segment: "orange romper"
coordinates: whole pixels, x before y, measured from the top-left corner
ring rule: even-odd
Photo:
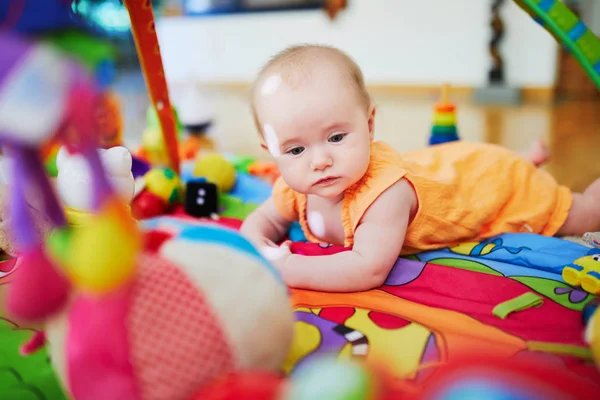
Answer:
[[[355,184],[346,190],[343,198],[341,215],[346,247],[353,247],[354,233],[368,207],[388,188],[401,179],[406,179],[414,188],[418,201],[418,209],[407,230],[402,254],[409,254],[421,251],[450,246],[469,241],[476,241],[506,232],[530,232],[548,236],[554,235],[564,223],[572,203],[572,195],[569,189],[558,184],[552,176],[510,150],[497,145],[456,141],[400,154],[383,142],[373,142],[371,146],[371,160],[366,174]],[[273,199],[281,215],[286,219],[299,222],[307,239],[312,242],[320,242],[319,238],[311,233],[306,218],[306,196],[291,189],[280,176],[273,186]]]

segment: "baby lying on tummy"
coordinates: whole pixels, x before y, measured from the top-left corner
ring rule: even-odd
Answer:
[[[241,230],[277,267],[288,286],[321,291],[347,292],[368,290],[380,286],[400,255],[479,240],[505,232],[530,232],[546,235],[577,235],[600,229],[600,179],[596,180],[583,194],[573,193],[527,159],[500,146],[459,141],[404,153],[397,152],[384,143],[374,141],[375,106],[366,90],[361,70],[348,56],[336,49],[323,46],[297,46],[285,50],[270,61],[259,74],[252,92],[252,107],[263,147],[270,152],[282,175],[275,183],[272,196],[244,221]],[[290,253],[289,240],[278,246],[293,221],[299,221],[309,241],[343,245],[353,250],[325,256],[304,256]]]

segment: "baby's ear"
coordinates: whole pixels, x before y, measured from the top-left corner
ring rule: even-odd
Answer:
[[[368,125],[370,140],[372,141],[374,137],[374,129],[375,121],[376,109],[376,105],[372,102],[368,110]]]
[[[268,151],[268,147],[266,143],[262,134],[259,137],[259,139],[260,147],[267,151]]]

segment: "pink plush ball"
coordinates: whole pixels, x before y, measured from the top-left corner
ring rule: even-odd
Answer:
[[[245,239],[232,230],[214,226],[191,225],[181,231],[182,221],[164,217],[164,224],[159,222],[145,252],[139,256],[135,279],[126,286],[108,295],[97,297],[76,293],[67,309],[47,324],[47,331],[53,363],[71,395],[77,400],[112,399],[150,400],[155,399],[190,400],[202,387],[215,378],[231,372],[254,369],[277,372],[285,360],[293,337],[293,316],[287,289],[273,269]]]

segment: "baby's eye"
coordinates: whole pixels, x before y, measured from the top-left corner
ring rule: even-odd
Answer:
[[[329,142],[337,143],[338,142],[342,141],[345,136],[345,134],[335,134],[329,138]]]
[[[295,147],[291,149],[287,152],[293,155],[297,155],[301,154],[304,150],[304,147]]]

